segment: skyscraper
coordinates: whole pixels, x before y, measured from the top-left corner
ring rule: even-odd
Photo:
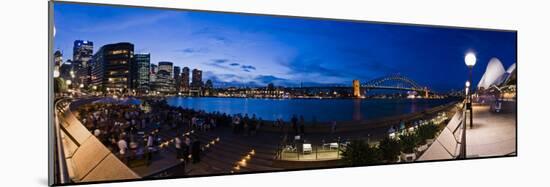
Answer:
[[[211,96],[213,93],[213,83],[209,78],[204,85],[204,95],[207,96]]]
[[[162,71],[163,70],[169,73],[170,77],[173,77],[173,63],[171,62],[163,61],[158,63],[158,71]]]
[[[158,65],[154,64],[151,64],[150,67],[150,77],[149,79],[150,83],[153,82],[155,82],[156,78],[156,74],[158,73]]]
[[[71,74],[71,72],[73,72],[72,62],[71,60],[68,60],[64,63],[62,63],[59,69],[60,75],[60,77],[64,79],[64,80],[68,80],[72,79]]]
[[[139,54],[135,54],[134,57],[134,61],[136,69],[135,68],[134,82],[134,86],[133,87],[137,89],[139,93],[144,93],[148,90],[150,89],[149,81],[150,77],[150,54],[148,53],[143,53]]]
[[[181,78],[180,91],[186,93],[188,93],[190,88],[190,84],[189,80],[190,76],[190,69],[188,67],[184,67],[182,70]]]
[[[163,61],[158,63],[158,70],[155,75],[154,77],[154,81],[151,81],[151,88],[156,91],[158,92],[165,93],[175,93],[176,89],[175,87],[173,73],[174,75],[173,68],[173,63],[171,62]]]
[[[53,76],[59,76],[60,70],[59,70],[62,64],[63,64],[63,60],[61,51],[57,50],[56,50],[54,54],[54,73],[58,74]]]
[[[101,47],[97,53],[93,56],[91,68],[91,84],[99,87],[108,92],[125,92],[132,87],[132,78],[130,71],[132,68],[132,62],[134,54],[134,45],[126,42],[110,44]]]
[[[154,64],[151,64],[150,72],[151,71],[150,73],[152,74],[156,74],[158,71],[158,65]]]
[[[73,62],[74,64],[78,64],[78,66],[86,68],[93,55],[93,42],[85,40],[76,40],[74,41],[73,52]]]
[[[73,69],[75,76],[74,82],[78,85],[86,86],[89,82],[90,77],[90,72],[89,63],[92,58],[93,54],[93,42],[85,40],[75,40],[73,47],[73,58],[72,63]]]
[[[202,71],[197,69],[193,69],[192,74],[192,78],[191,87],[194,89],[200,89],[202,86],[203,85],[202,80]]]
[[[174,66],[174,77],[173,75],[175,84],[174,87],[175,85],[176,92],[180,92],[181,76],[181,68],[178,66]]]

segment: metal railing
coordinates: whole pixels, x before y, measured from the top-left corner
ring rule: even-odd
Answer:
[[[461,159],[465,159],[467,155],[466,150],[466,132],[467,124],[466,126],[467,112],[466,114],[467,108],[466,109],[467,104],[465,99],[462,109],[462,120],[460,124],[460,126],[462,126],[461,140],[459,146],[460,144],[460,152],[458,158]]]
[[[60,122],[58,114],[63,113],[67,106],[66,105],[69,100],[68,98],[62,98],[55,101],[54,106],[54,110],[53,114],[54,120],[53,128],[54,132],[54,141],[55,139],[54,146],[55,150],[54,151],[54,164],[55,162],[54,168],[55,184],[63,184],[71,182],[71,181],[67,167],[64,148],[61,136],[61,131]]]

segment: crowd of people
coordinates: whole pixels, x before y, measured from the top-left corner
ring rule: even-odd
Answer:
[[[273,123],[273,127],[281,128],[280,129],[280,131],[286,134],[293,133],[295,134],[293,135],[304,135],[305,133],[305,127],[306,123],[303,116],[301,115],[298,117],[295,113],[290,119],[288,126],[283,119],[279,118]],[[312,121],[316,123],[315,117]]]
[[[147,99],[138,104],[104,103],[100,102],[88,104],[79,107],[77,111],[79,120],[109,149],[126,163],[135,159],[146,160],[147,165],[151,163],[154,155],[162,146],[163,142],[170,141],[176,150],[176,157],[186,163],[191,161],[195,163],[200,161],[201,143],[198,137],[185,132],[196,131],[208,132],[219,126],[231,127],[233,133],[244,136],[254,136],[258,134],[258,130],[268,122],[254,115],[240,114],[231,115],[226,113],[214,112],[209,113],[204,111],[172,106],[168,105],[164,99]],[[287,123],[280,118],[270,124],[274,127],[280,127],[283,133],[293,133],[297,135],[305,133],[305,121],[303,116],[293,115]]]
[[[196,131],[208,132],[220,125],[231,127],[234,133],[246,136],[253,136],[257,134],[257,130],[264,124],[264,120],[253,115],[250,118],[246,113],[244,116],[240,114],[232,115],[216,112],[208,113],[204,111],[170,106],[162,99],[148,99],[138,104],[131,104],[109,103],[98,102],[84,105],[79,107],[77,111],[78,117],[82,124],[109,149],[126,163],[133,160],[140,159],[146,160],[148,165],[152,162],[153,156],[162,146],[162,143],[170,140],[177,152],[176,157],[181,160],[187,162],[191,161],[195,163],[200,161],[201,143],[198,137],[185,132]]]
[[[188,161],[190,152],[194,162],[200,161],[200,142],[198,138],[184,132],[192,129],[202,131],[209,131],[217,125],[216,121],[220,118],[215,115],[207,114],[203,112],[178,108],[170,107],[162,100],[148,100],[139,105],[134,105],[110,103],[97,103],[87,104],[78,108],[78,118],[91,132],[95,136],[109,149],[125,162],[139,158],[147,160],[147,164],[150,164],[153,158],[153,154],[162,147],[161,143],[172,139],[177,152],[177,158]]]

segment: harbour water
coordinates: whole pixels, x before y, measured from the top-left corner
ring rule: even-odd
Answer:
[[[230,114],[247,114],[251,117],[254,113],[259,118],[266,120],[274,120],[281,118],[287,121],[294,115],[303,116],[305,120],[309,122],[314,121],[320,122],[337,121],[356,121],[369,120],[418,112],[434,107],[446,104],[452,101],[451,99],[270,99],[248,98],[225,98],[203,97],[198,98],[190,97],[169,97],[166,102],[172,106],[202,110],[209,112],[218,112]]]

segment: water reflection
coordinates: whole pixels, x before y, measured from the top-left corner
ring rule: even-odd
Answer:
[[[204,110],[208,112],[219,112],[231,114],[238,114],[238,113],[251,115],[253,114],[266,120],[275,120],[280,117],[285,120],[289,120],[293,114],[303,115],[306,121],[328,122],[333,120],[340,121],[367,120],[416,112],[447,103],[452,100],[441,99],[437,100],[425,99],[417,99],[413,100],[409,99],[274,99],[232,98],[197,98],[175,97],[168,97],[167,101],[169,105],[200,110]]]
[[[361,101],[363,100],[359,99],[353,99],[353,120],[357,121],[362,120],[361,107]]]

